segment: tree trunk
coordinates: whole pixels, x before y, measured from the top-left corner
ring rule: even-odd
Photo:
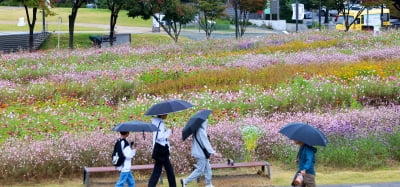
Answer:
[[[238,18],[239,20],[237,11],[238,7],[238,0],[234,0],[234,4],[235,18],[235,35],[237,40],[239,37],[239,29],[238,20]]]
[[[24,5],[25,10],[27,17],[27,19],[29,27],[29,45],[28,43],[29,52],[33,52],[33,48],[34,38],[33,39],[34,30],[36,19],[37,12],[37,8],[33,8],[32,11],[32,22],[30,19],[29,14],[28,7]]]
[[[325,13],[325,18],[324,23],[329,23],[329,10],[327,7]]]
[[[241,11],[240,15],[241,19],[240,30],[240,37],[244,37],[243,36],[245,32],[247,27],[247,23],[249,18],[248,17],[249,12],[245,10],[243,11]]]
[[[79,7],[77,4],[78,3],[75,3],[72,9],[72,11],[68,18],[69,18],[69,46],[70,50],[73,50],[74,49],[73,45],[74,37],[74,26],[76,18],[76,17]]]
[[[111,13],[110,24],[110,32],[109,36],[110,46],[113,46],[113,40],[115,28],[117,18],[117,14],[114,12]]]

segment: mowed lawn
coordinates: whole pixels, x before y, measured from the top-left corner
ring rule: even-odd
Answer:
[[[27,19],[24,7],[10,7],[0,6],[0,23],[3,27],[0,27],[0,31],[21,31],[28,30]],[[110,10],[106,9],[79,8],[77,16],[76,23],[88,23],[84,26],[78,24],[75,29],[77,31],[96,31],[107,30],[89,26],[92,24],[109,25],[110,15]],[[45,19],[49,31],[57,30],[64,31],[68,31],[68,17],[71,13],[71,8],[52,8],[52,11],[56,14],[53,16],[47,16]],[[127,16],[127,11],[121,10],[118,16],[117,25],[122,26],[149,27],[152,25],[152,19],[144,20],[140,18],[136,18],[134,19]],[[40,31],[42,30],[42,14],[38,10],[36,23],[35,30]],[[17,26],[18,21],[22,16],[25,20],[26,26],[20,27]],[[30,19],[32,19],[32,12],[30,8]],[[59,21],[62,23],[59,26]]]

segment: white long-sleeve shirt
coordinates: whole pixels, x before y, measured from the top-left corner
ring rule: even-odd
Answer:
[[[153,124],[159,128],[158,135],[157,135],[157,131],[153,132],[153,147],[156,142],[162,145],[163,146],[167,145],[170,147],[169,141],[168,138],[169,138],[171,134],[171,130],[166,128],[165,125],[165,124],[161,118],[155,118],[157,117],[153,118],[152,119],[152,124]],[[156,137],[156,135],[157,136],[157,140]]]
[[[130,144],[123,149],[123,153],[125,157],[125,160],[123,164],[117,168],[119,171],[124,172],[130,172],[131,170],[132,163],[132,159],[136,154],[136,150],[131,148]],[[125,141],[121,141],[121,143],[122,149],[125,145]]]

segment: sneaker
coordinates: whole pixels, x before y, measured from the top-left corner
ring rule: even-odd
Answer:
[[[182,187],[186,187],[186,184],[185,184],[183,179],[180,180],[181,184]]]
[[[205,186],[207,187],[215,187],[211,184],[207,185]]]

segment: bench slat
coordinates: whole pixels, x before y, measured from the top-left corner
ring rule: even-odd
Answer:
[[[230,168],[247,167],[263,166],[267,166],[270,164],[266,162],[242,162],[240,163],[234,163],[234,165],[230,165],[226,163],[220,164],[211,164],[211,168],[213,169],[226,168]]]
[[[86,167],[85,165],[84,169],[83,178],[83,183],[87,186],[85,187],[89,187],[91,182],[90,181],[90,173],[110,172],[117,171],[118,171],[117,167],[113,166],[99,167]],[[154,168],[154,164],[148,164],[146,165],[133,165],[131,166],[131,170],[150,170]],[[162,176],[160,176],[160,184],[162,184]]]
[[[86,167],[84,168],[86,172],[90,173],[91,172],[105,172],[118,171],[116,167],[112,166],[109,166],[105,167]],[[149,164],[147,165],[132,165],[131,170],[144,170],[153,169],[154,165],[153,164]]]

